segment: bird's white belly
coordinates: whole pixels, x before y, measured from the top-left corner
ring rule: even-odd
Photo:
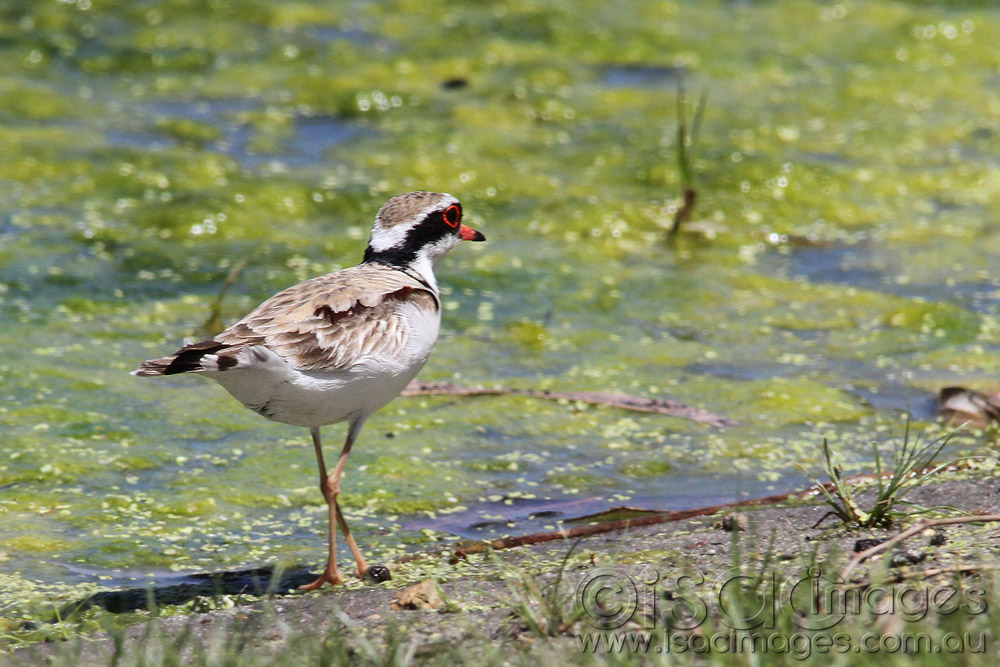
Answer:
[[[408,324],[404,352],[397,358],[384,358],[374,355],[346,369],[316,370],[301,371],[292,367],[283,359],[266,348],[260,351],[265,360],[249,352],[241,354],[240,363],[234,368],[205,374],[218,382],[245,406],[274,421],[311,428],[369,416],[395,398],[416,375],[424,365],[436,340],[439,326],[439,314],[402,306],[413,312],[406,312]]]
[[[242,371],[238,369],[210,375],[247,407],[272,420],[297,426],[316,427],[348,420],[356,416],[368,416],[395,398],[420,370],[421,366],[413,366],[398,374],[364,374],[348,372],[320,372],[298,373],[291,377],[273,377],[251,370]]]

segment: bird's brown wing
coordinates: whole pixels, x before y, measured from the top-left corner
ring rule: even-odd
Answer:
[[[218,355],[218,371],[236,366],[238,353],[248,346],[265,346],[284,358],[293,367],[300,370],[336,370],[348,368],[370,354],[391,357],[401,354],[407,342],[407,329],[399,308],[405,302],[432,312],[440,308],[437,298],[431,287],[407,273],[377,264],[364,264],[297,284],[271,297],[235,324],[211,339],[183,347],[170,357],[143,362],[136,375],[162,375],[205,370],[200,359],[207,354]]]

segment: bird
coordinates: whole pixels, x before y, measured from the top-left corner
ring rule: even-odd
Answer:
[[[185,345],[169,356],[143,361],[131,374],[142,377],[189,373],[213,379],[245,406],[270,420],[309,429],[319,469],[320,490],[329,508],[328,561],[322,575],[300,589],[312,590],[346,581],[336,559],[336,527],[340,529],[356,563],[358,578],[370,569],[348,527],[338,503],[341,477],[350,453],[367,419],[399,394],[423,367],[439,335],[441,299],[433,268],[440,259],[461,241],[485,241],[484,234],[462,223],[462,204],[450,194],[419,191],[393,196],[378,210],[361,264],[301,282],[272,296],[231,326],[210,339]],[[320,427],[347,421],[347,436],[335,465],[328,474],[322,450]]]

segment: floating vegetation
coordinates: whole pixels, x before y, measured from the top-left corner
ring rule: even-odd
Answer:
[[[139,588],[177,575],[321,561],[323,509],[307,439],[234,406],[219,388],[190,377],[170,386],[141,384],[126,374],[140,358],[243,315],[264,297],[305,278],[358,262],[374,210],[392,194],[421,188],[454,193],[491,242],[443,265],[443,336],[421,380],[571,393],[601,392],[672,400],[741,422],[721,429],[661,414],[640,414],[574,400],[538,401],[512,396],[400,398],[371,419],[343,485],[346,517],[381,559],[469,533],[490,537],[543,530],[565,517],[626,505],[666,510],[788,491],[804,481],[794,464],[818,465],[823,437],[842,455],[847,473],[871,466],[870,440],[883,440],[906,407],[904,384],[922,398],[952,384],[987,389],[1000,370],[999,184],[993,46],[1000,41],[1000,18],[984,3],[866,2],[827,8],[806,0],[759,3],[544,3],[157,1],[43,2],[12,0],[0,6],[0,422],[0,590],[4,631],[101,588]],[[665,260],[661,241],[675,214],[663,194],[684,192],[673,137],[662,132],[680,74],[712,91],[710,114],[687,161],[707,242],[679,243]],[[951,439],[942,457],[971,450],[985,437],[973,432]]]

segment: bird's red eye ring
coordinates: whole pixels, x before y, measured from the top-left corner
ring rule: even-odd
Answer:
[[[443,221],[450,227],[454,228],[458,227],[461,215],[461,211],[458,205],[452,205],[443,211],[442,216]]]

